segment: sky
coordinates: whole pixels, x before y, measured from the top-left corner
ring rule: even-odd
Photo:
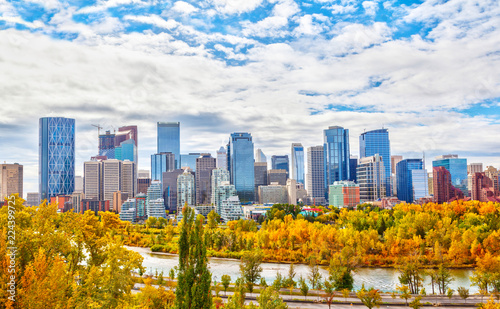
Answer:
[[[362,132],[383,127],[389,129],[392,154],[400,154],[407,158],[420,158],[424,152],[428,169],[434,156],[452,153],[476,162],[500,167],[500,4],[499,0],[401,1],[310,0],[306,1],[280,0],[223,0],[167,1],[156,0],[64,1],[48,0],[0,1],[0,161],[24,164],[25,192],[38,192],[38,119],[44,116],[76,118],[76,175],[83,175],[83,163],[97,153],[97,130],[92,123],[111,130],[124,125],[139,125],[139,169],[149,169],[149,156],[156,151],[156,121],[181,121],[181,152],[215,152],[221,145],[225,145],[231,132],[251,132],[256,148],[261,148],[267,156],[288,154],[292,143],[301,143],[306,147],[321,145],[323,130],[337,124],[350,130],[351,153],[359,156],[359,136]]]

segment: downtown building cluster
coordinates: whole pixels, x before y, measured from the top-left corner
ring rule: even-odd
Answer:
[[[484,171],[481,163],[467,164],[467,159],[452,155],[438,156],[432,163],[432,172],[425,170],[425,158],[406,158],[391,154],[389,131],[385,128],[363,132],[359,137],[359,156],[351,155],[349,129],[338,126],[331,126],[323,131],[323,144],[305,148],[301,143],[291,143],[289,154],[272,155],[269,161],[262,149],[255,149],[252,134],[245,132],[230,133],[227,144],[220,147],[214,154],[201,152],[181,153],[180,122],[157,122],[157,150],[150,155],[150,170],[138,170],[138,126],[123,126],[113,133],[107,131],[98,137],[98,153],[83,164],[84,177],[75,176],[75,120],[61,117],[40,118],[39,138],[39,193],[28,193],[28,205],[34,205],[41,200],[57,202],[61,211],[116,211],[122,219],[134,222],[153,217],[166,217],[173,214],[180,215],[183,207],[187,205],[194,208],[196,212],[205,215],[214,210],[226,221],[242,218],[245,214],[242,205],[252,209],[259,205],[265,208],[275,203],[314,205],[330,205],[338,207],[354,207],[361,203],[371,203],[381,207],[390,207],[398,203],[448,202],[459,199],[500,202],[498,170],[488,165]],[[22,194],[22,164],[4,164],[0,186],[3,197],[14,192]]]

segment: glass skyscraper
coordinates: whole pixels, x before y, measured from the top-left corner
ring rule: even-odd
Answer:
[[[324,173],[325,181],[324,186],[325,198],[328,198],[328,188],[336,181],[349,180],[350,176],[350,159],[349,136],[349,130],[338,126],[332,126],[325,130],[324,131],[324,153],[325,163],[324,167],[325,171]]]
[[[291,149],[291,153],[292,177],[294,179],[299,183],[305,184],[305,173],[304,168],[305,170],[304,159],[304,147],[299,143],[292,143]]]
[[[174,154],[170,153],[160,153],[151,155],[151,180],[157,180],[163,183],[163,173],[166,172],[171,171],[175,169],[175,161]]]
[[[187,167],[191,168],[191,169],[194,173],[196,170],[196,161],[201,155],[201,153],[191,153],[187,154],[181,154],[180,157],[180,168]]]
[[[442,167],[446,168],[449,172],[451,176],[451,181],[453,186],[461,190],[465,194],[463,195],[468,195],[468,191],[467,186],[468,182],[467,167],[467,159],[463,158],[458,158],[458,155],[445,155],[439,156],[433,161],[433,167]]]
[[[75,165],[75,120],[61,117],[46,117],[39,120],[39,192],[41,200],[48,199],[57,195],[69,195],[73,193],[74,189]]]
[[[234,184],[238,195],[242,203],[249,203],[253,201],[255,196],[254,193],[254,146],[251,134],[249,133],[232,133],[229,140],[228,147],[229,158],[228,162],[230,175],[232,184]]]
[[[288,155],[273,155],[271,158],[271,163],[272,169],[276,169],[275,170],[279,169],[286,170],[287,174],[289,173],[289,160]]]
[[[424,168],[422,159],[405,159],[397,163],[396,170],[397,196],[399,200],[404,201],[408,203],[412,203],[420,198],[428,196],[428,186],[427,173]]]
[[[361,134],[359,139],[360,151],[360,158],[369,157],[379,153],[384,163],[385,173],[385,178],[384,182],[386,187],[386,192],[387,196],[392,196],[391,185],[391,160],[390,143],[388,129],[379,129],[365,132]]]
[[[180,168],[180,122],[157,122],[157,153],[168,152],[172,152],[175,156],[175,168]]]

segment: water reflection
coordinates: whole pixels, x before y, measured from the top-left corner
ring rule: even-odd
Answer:
[[[386,292],[394,291],[396,287],[399,283],[398,278],[399,274],[397,270],[390,268],[359,268],[354,275],[354,287],[357,291],[364,284],[366,288],[374,287]],[[170,269],[178,265],[178,256],[152,253],[147,248],[127,247],[129,249],[140,253],[144,259],[143,266],[145,267],[148,274],[152,274],[163,271],[164,275],[167,276]],[[213,258],[209,258],[209,265],[213,279],[219,281],[223,274],[230,275],[233,282],[239,275],[239,260]],[[450,271],[454,279],[451,284],[451,288],[456,291],[457,287],[461,286],[469,288],[471,293],[478,293],[477,287],[470,287],[471,282],[469,278],[472,274],[472,270],[464,269],[454,269]],[[268,284],[272,284],[278,272],[285,276],[289,273],[289,264],[262,263],[263,272],[261,274],[265,279]],[[305,265],[299,264],[295,266],[296,278],[302,275],[305,278],[309,275],[309,268]],[[431,294],[432,290],[430,279],[427,276],[424,284],[427,294]],[[320,270],[323,277],[327,276],[329,271],[323,266]]]

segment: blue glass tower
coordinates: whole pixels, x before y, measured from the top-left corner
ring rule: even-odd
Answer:
[[[59,195],[69,195],[73,193],[74,189],[75,163],[75,120],[73,119],[58,117],[46,117],[39,120],[39,191],[41,200],[48,199],[51,197]]]
[[[163,183],[163,173],[166,172],[171,171],[175,169],[175,161],[174,154],[170,153],[160,153],[151,155],[151,181],[157,180]]]
[[[274,155],[271,157],[272,169],[279,169],[286,170],[287,174],[289,173],[289,160],[288,155]]]
[[[189,167],[194,173],[196,170],[196,159],[200,157],[201,155],[201,153],[190,153],[188,154],[181,154],[180,157],[180,164],[181,168],[184,167]]]
[[[180,122],[157,122],[157,153],[168,152],[175,154],[175,168],[180,168]]]
[[[291,154],[292,160],[291,158],[292,172],[292,178],[296,180],[298,184],[299,183],[305,184],[305,173],[304,168],[305,170],[304,159],[304,147],[299,143],[293,143],[291,147]]]
[[[385,172],[385,176],[386,196],[392,196],[391,185],[391,160],[390,143],[388,129],[378,129],[376,130],[368,131],[361,134],[359,139],[360,151],[360,158],[368,157],[377,154],[381,156],[384,163]]]
[[[457,188],[461,190],[466,196],[468,195],[467,182],[468,184],[467,169],[467,159],[462,158],[458,158],[458,155],[444,155],[442,156],[438,156],[433,162],[433,167],[439,167],[441,166],[445,168],[449,171],[451,177],[452,185]]]
[[[399,162],[396,166],[396,172],[397,194],[398,199],[408,203],[412,203],[418,199],[428,195],[428,191],[427,174],[424,168],[423,159],[406,159]]]
[[[234,184],[238,195],[242,203],[249,203],[254,200],[255,195],[254,194],[254,146],[251,134],[247,133],[232,133],[228,144],[229,156],[229,161],[228,161],[231,183]]]
[[[128,160],[133,162],[137,162],[137,148],[135,144],[135,141],[131,139],[124,141],[119,146],[115,148],[115,159],[122,160],[120,161]]]
[[[349,130],[338,126],[332,126],[325,130],[324,131],[324,152],[325,164],[324,168],[325,170],[324,174],[325,180],[325,198],[328,198],[328,192],[329,186],[333,184],[335,181],[348,180],[350,177],[350,159],[349,136]]]

